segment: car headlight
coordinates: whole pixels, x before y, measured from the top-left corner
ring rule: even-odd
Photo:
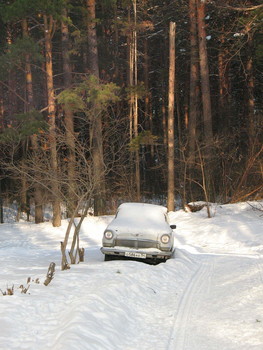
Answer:
[[[165,234],[161,236],[161,241],[164,245],[165,244],[169,243],[170,239],[170,236],[166,234]]]
[[[110,231],[106,231],[104,232],[104,236],[106,239],[110,239],[109,240],[113,238],[113,233]]]

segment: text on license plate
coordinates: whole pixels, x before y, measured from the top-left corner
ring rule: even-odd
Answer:
[[[145,259],[146,258],[146,254],[142,253],[132,252],[125,252],[125,256],[128,257],[141,258]]]

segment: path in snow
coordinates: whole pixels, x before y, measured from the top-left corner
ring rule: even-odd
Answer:
[[[238,350],[242,350],[262,349],[263,339],[263,303],[262,273],[263,259],[257,255],[253,256],[223,255],[205,255],[201,261],[198,269],[189,282],[181,297],[178,310],[170,337],[167,349],[172,350],[215,350],[219,349]]]
[[[0,313],[1,317],[0,338],[0,349],[18,350],[80,350],[263,350],[263,254],[262,217],[247,204],[243,203],[236,205],[216,206],[216,216],[208,220],[205,212],[187,213],[180,211],[171,214],[172,222],[177,224],[175,243],[176,249],[175,257],[164,264],[153,266],[133,261],[116,261],[104,262],[100,250],[102,233],[112,217],[88,217],[83,224],[81,236],[81,246],[85,246],[86,254],[85,262],[71,267],[70,271],[60,271],[61,252],[59,242],[64,239],[67,224],[65,220],[61,228],[53,228],[49,222],[38,225],[24,222],[0,225],[0,287],[3,291],[8,286],[14,285],[15,294],[11,296],[0,296]],[[56,277],[47,288],[43,284],[50,261],[57,263]],[[33,279],[40,278],[41,284],[31,283],[28,294],[21,294],[19,286],[26,283],[29,276]]]

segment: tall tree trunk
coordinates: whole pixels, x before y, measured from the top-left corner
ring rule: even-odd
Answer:
[[[163,143],[165,148],[165,152],[167,152],[168,141],[167,136],[168,138],[167,121],[167,113],[166,108],[167,110],[166,95],[165,97],[166,93],[164,85],[162,88],[162,93],[161,110],[162,120],[163,138]]]
[[[146,37],[144,40],[144,85],[146,93],[145,98],[145,118],[147,123],[146,125],[146,129],[147,127],[150,131],[152,135],[153,132],[153,117],[151,105],[151,93],[149,87],[149,62],[148,45],[148,41]],[[154,146],[152,143],[151,148],[151,155],[153,158],[154,154]]]
[[[0,224],[4,223],[3,210],[3,200],[2,191],[2,187],[1,178],[0,180]]]
[[[189,0],[190,31],[190,85],[189,108],[189,127],[188,131],[189,139],[189,164],[190,168],[194,165],[195,161],[195,157],[197,136],[197,113],[198,107],[199,85],[199,65],[198,46],[197,25],[196,0]]]
[[[30,55],[26,55],[25,60],[26,89],[28,106],[27,104],[27,111],[31,111],[34,108],[33,93],[32,70],[31,69]],[[42,204],[42,193],[40,184],[37,181],[34,185],[34,192],[35,214],[35,222],[36,224],[40,223],[44,221],[43,209]],[[30,139],[31,139],[32,148],[36,158],[37,157],[38,149],[38,141],[36,135],[32,135]],[[29,36],[28,31],[27,19],[22,19],[22,25],[23,37],[26,38]]]
[[[137,89],[136,91],[138,84],[138,74],[137,51],[137,28],[136,30],[137,24],[137,0],[133,0],[134,21],[133,40],[133,51],[132,56],[133,54],[134,74],[134,85],[135,89],[134,94],[134,106],[133,110],[134,130],[134,137],[137,138],[138,136],[138,98]],[[137,201],[140,201],[141,193],[141,189],[140,191],[141,186],[140,173],[140,156],[139,154],[140,150],[140,146],[139,144],[139,148],[136,148],[135,153],[135,172],[136,190],[136,197]]]
[[[199,45],[199,57],[200,67],[201,87],[202,97],[203,111],[204,133],[204,139],[208,150],[208,155],[210,155],[210,152],[213,138],[212,125],[211,99],[210,92],[209,71],[207,50],[206,41],[205,16],[205,0],[197,0],[197,21],[198,25]]]
[[[93,75],[94,75],[98,78],[99,78],[99,74],[98,55],[98,46],[97,42],[96,25],[96,0],[87,0],[88,20],[87,26],[88,34],[88,64],[89,72]]]
[[[212,145],[213,139],[212,122],[211,99],[210,92],[209,71],[207,50],[206,41],[205,16],[205,8],[206,0],[197,0],[197,18],[199,41],[199,54],[200,70],[201,86],[202,98],[204,133],[204,141],[205,147],[204,152],[204,156],[205,161],[204,168],[202,168],[202,173],[204,170],[205,178],[206,182],[205,187],[206,188],[205,195],[211,198],[212,190],[212,185],[213,173],[212,164],[210,161],[212,158]]]
[[[17,112],[16,104],[17,106],[17,95],[13,92],[16,91],[16,84],[15,73],[13,69],[12,68],[9,72],[8,77],[8,89],[9,87],[8,96],[8,115],[10,116],[15,115],[13,114]],[[8,46],[11,46],[13,42],[13,40],[10,25],[8,25],[7,28],[7,42]]]
[[[26,214],[27,218],[27,221],[29,221],[30,215],[30,205],[28,193],[28,185],[26,175],[24,172],[22,172],[21,177],[21,181],[20,200],[20,210],[18,210],[18,221],[20,217],[19,217],[22,212]],[[24,166],[25,162],[25,158],[27,151],[27,141],[23,141],[25,142],[22,142],[22,147],[23,157],[21,161],[22,163],[22,169]]]
[[[104,161],[103,146],[102,123],[102,117],[101,112],[94,104],[93,109],[93,115],[91,119],[91,134],[90,132],[91,139],[92,151],[94,174],[95,191],[94,202],[94,209],[95,215],[101,215],[105,213],[105,202],[106,198],[105,187],[106,189],[105,180],[105,174]],[[95,13],[96,5],[96,0],[87,0],[88,20],[87,30],[88,32],[88,52],[89,72],[93,75],[99,80],[98,50],[97,46],[96,21],[96,11]]]
[[[74,117],[73,113],[70,108],[64,105],[65,124],[66,136],[66,142],[68,150],[68,165],[67,163],[68,178],[67,209],[68,215],[70,218],[76,206],[77,197],[76,194],[76,186],[75,179],[76,175],[75,170],[76,163],[75,152],[75,146],[74,123]],[[72,76],[69,51],[69,30],[68,25],[66,21],[61,21],[62,45],[63,72],[64,84],[66,89],[71,87],[72,81]],[[67,18],[67,10],[63,8],[62,14],[65,19]]]
[[[150,100],[149,81],[149,65],[148,46],[148,42],[146,37],[144,40],[144,65],[143,63],[144,71],[144,77],[145,97],[145,108],[144,106],[145,112],[145,117],[147,125],[147,126],[150,130],[152,133],[152,114],[150,114]]]
[[[120,78],[120,74],[119,55],[119,31],[117,23],[117,19],[118,15],[117,10],[117,4],[115,1],[113,5],[114,9],[114,29],[115,33],[114,52],[114,80],[118,82],[118,81]]]
[[[0,84],[0,134],[4,132],[4,101],[3,92],[3,88]],[[2,181],[0,177],[0,224],[3,223],[4,223],[3,210],[3,204],[2,187]],[[1,175],[1,171],[0,173]]]
[[[127,37],[129,60],[129,75],[128,84],[130,88],[129,114],[130,134],[130,140],[138,138],[138,95],[136,90],[138,82],[137,54],[137,31],[136,27],[137,23],[137,4],[136,0],[132,0],[133,6],[133,22],[131,21],[130,14],[130,9],[128,13],[128,18],[130,30]],[[141,188],[140,169],[140,158],[139,154],[140,148],[139,144],[134,151],[135,172],[134,177],[136,192],[136,200],[140,202],[141,193],[140,186]],[[133,162],[133,159],[131,155],[131,162]]]
[[[4,126],[4,101],[3,92],[3,88],[0,84],[0,133],[3,132]]]
[[[249,150],[249,154],[252,155],[253,153],[253,147],[255,143],[255,112],[254,114],[255,108],[255,103],[254,90],[255,84],[253,70],[253,60],[252,56],[253,48],[253,42],[252,35],[250,32],[250,27],[248,30],[248,47],[249,51],[248,56],[249,54],[248,59],[246,63],[247,87],[248,91],[248,102],[247,100],[248,108],[247,106],[248,114],[248,132]]]
[[[52,48],[52,34],[54,27],[54,21],[52,16],[43,15],[44,23],[45,41],[46,75],[47,88],[48,110],[49,136],[50,149],[51,161],[51,165],[52,177],[51,186],[53,198],[53,226],[57,227],[61,225],[60,195],[59,189],[58,168],[57,146],[56,133],[56,115],[55,96],[53,80]]]
[[[219,87],[219,112],[220,124],[222,124],[226,130],[229,130],[229,125],[230,127],[229,120],[230,115],[229,112],[230,108],[229,106],[230,104],[229,85],[228,70],[229,72],[228,55],[225,47],[225,39],[224,34],[223,34],[220,39],[220,43],[221,43],[219,50],[218,57],[218,65]]]
[[[175,142],[174,137],[174,101],[175,95],[174,97],[175,91],[174,92],[175,84],[175,39],[176,25],[174,22],[170,22],[169,43],[169,87],[168,110],[168,190],[167,205],[168,211],[174,211],[175,205],[174,200],[175,202],[175,195],[174,193],[175,189],[175,185],[174,180],[175,182],[174,171],[174,162],[175,158],[174,153],[174,146]]]

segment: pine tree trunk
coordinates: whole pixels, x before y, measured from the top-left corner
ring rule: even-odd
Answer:
[[[29,111],[33,109],[34,108],[33,93],[32,71],[31,68],[30,55],[26,55],[25,59],[26,63],[25,62],[26,82],[27,101],[28,103],[27,110]],[[34,191],[35,213],[35,222],[36,224],[40,223],[44,221],[43,209],[42,204],[42,193],[40,184],[36,182],[34,185]],[[30,139],[31,139],[32,148],[35,155],[36,156],[38,152],[38,144],[37,137],[36,135],[32,135]],[[22,26],[23,36],[25,38],[29,36],[28,33],[28,29],[27,20],[23,18],[22,22]]]
[[[134,18],[133,42],[133,51],[132,56],[133,54],[134,74],[134,84],[136,90],[138,83],[138,74],[137,51],[137,28],[136,30],[137,22],[137,0],[133,0]],[[141,188],[140,169],[140,156],[139,154],[140,150],[140,146],[139,144],[139,148],[136,148],[135,153],[135,170],[136,192],[136,199],[139,203],[141,197],[141,193],[140,188]],[[137,91],[134,91],[134,106],[133,110],[134,130],[134,137],[137,138],[138,136],[138,97]]]
[[[224,34],[223,34],[220,39],[221,45],[219,49],[218,58],[218,65],[219,87],[219,112],[220,124],[222,124],[226,130],[229,130],[230,106],[229,83],[228,74],[229,68],[228,59],[228,55],[226,50],[224,46],[225,45],[225,41]]]
[[[174,92],[175,82],[175,41],[176,25],[174,22],[170,22],[169,43],[169,87],[168,110],[168,190],[167,205],[168,211],[174,211],[175,205],[174,200],[175,202],[175,195],[174,193],[175,189],[175,185],[174,180],[175,182],[174,171],[174,162],[175,158],[174,153],[174,98],[175,90]]]
[[[3,210],[3,204],[2,189],[2,184],[0,179],[0,224],[4,223]],[[0,130],[1,132],[1,128]]]
[[[255,120],[254,122],[255,115],[254,110],[255,112],[255,104],[254,89],[255,85],[253,71],[253,60],[252,56],[253,48],[253,40],[249,29],[248,31],[248,43],[249,51],[248,55],[249,55],[248,59],[246,63],[247,86],[248,92],[248,99],[247,103],[248,115],[248,134],[249,154],[252,155],[253,153],[253,145],[255,145]]]
[[[65,122],[66,138],[66,142],[68,150],[68,161],[67,165],[68,177],[67,209],[68,217],[71,217],[72,214],[76,205],[77,198],[76,193],[76,186],[75,179],[76,175],[75,170],[76,165],[75,150],[74,122],[74,116],[72,111],[66,106],[64,108]],[[69,50],[69,31],[68,24],[63,20],[61,24],[62,42],[62,48],[63,70],[63,76],[64,84],[65,88],[71,88],[72,78],[70,59]],[[67,10],[64,8],[62,13],[65,18],[67,18]]]
[[[0,86],[0,132],[3,132],[4,126],[4,103],[3,92],[3,88],[4,87]]]
[[[58,170],[57,148],[56,133],[56,116],[55,97],[53,79],[52,49],[52,45],[51,36],[53,29],[54,22],[52,16],[47,17],[47,15],[44,15],[45,47],[46,67],[47,96],[48,104],[48,112],[49,134],[49,138],[51,161],[52,180],[51,184],[53,199],[53,226],[57,227],[61,225],[60,197],[59,189]]]
[[[153,132],[153,116],[151,108],[151,93],[149,89],[149,63],[148,46],[148,42],[147,38],[145,38],[144,43],[144,85],[146,93],[145,100],[145,109],[144,114],[145,112],[146,128],[150,129],[151,135]],[[152,143],[151,148],[151,155],[153,158],[154,154],[154,147]]]
[[[97,36],[96,31],[96,0],[87,0],[88,20],[87,26],[88,34],[88,66],[90,74],[95,75],[98,79],[99,77],[98,54]]]
[[[137,19],[137,5],[136,0],[133,0],[133,13],[134,17],[132,22],[130,14],[130,7],[128,13],[128,21],[130,30],[127,36],[128,60],[129,63],[128,68],[128,77],[127,84],[131,89],[130,93],[129,108],[129,120],[130,142],[134,138],[138,138],[138,95],[136,90],[138,82],[137,52],[137,31],[136,27]],[[132,173],[132,178],[131,182],[133,183],[133,177],[135,182],[134,186],[136,189],[136,200],[140,201],[141,194],[140,163],[140,145],[134,149],[134,156],[131,154],[130,156],[131,168],[133,168],[135,164],[135,171],[133,175]]]
[[[190,30],[190,50],[191,48],[190,57],[190,85],[189,108],[189,127],[188,131],[189,139],[189,164],[190,168],[194,166],[195,161],[195,157],[197,136],[197,112],[198,108],[199,86],[199,66],[198,47],[197,24],[196,0],[190,0],[189,3]]]
[[[105,213],[105,204],[106,198],[105,187],[106,189],[105,180],[105,174],[104,161],[103,146],[102,123],[102,117],[101,112],[94,104],[93,109],[93,115],[91,118],[91,130],[90,135],[91,139],[92,151],[94,174],[95,194],[94,199],[94,215],[101,215]],[[98,50],[97,46],[96,21],[96,11],[95,13],[96,5],[96,0],[87,0],[88,20],[87,30],[88,32],[88,62],[89,72],[93,75],[99,80]]]
[[[13,92],[16,91],[16,83],[15,74],[14,70],[10,70],[8,76],[8,85],[9,89],[8,96],[8,114],[9,116],[13,116],[17,111],[16,107],[17,103],[17,95]],[[7,25],[7,42],[8,46],[12,45],[13,41],[10,25]]]
[[[117,3],[115,3],[113,4],[114,10],[114,27],[115,33],[114,52],[114,76],[116,82],[117,80],[118,82],[120,73],[119,56],[119,31],[117,23],[117,16],[118,18],[117,9]]]
[[[167,113],[166,108],[167,110],[166,100],[166,96],[165,98],[166,91],[163,90],[165,90],[163,86],[162,93],[161,110],[162,117],[162,121],[163,137],[163,141],[165,149],[165,152],[167,152],[168,141],[167,139],[168,135],[167,124]]]
[[[198,25],[199,45],[199,56],[200,66],[201,88],[202,96],[203,112],[204,134],[204,138],[208,152],[209,157],[213,138],[212,125],[211,99],[210,94],[209,69],[208,61],[206,41],[205,16],[205,1],[197,0],[197,21]]]
[[[27,188],[28,187],[27,182],[26,176],[24,172],[21,175],[21,181],[20,200],[20,214],[23,213],[25,213],[27,217],[27,221],[29,221],[30,215],[30,206]],[[22,142],[23,154],[22,164],[22,168],[24,167],[26,151],[25,152],[26,145],[26,141],[24,142]]]
[[[211,99],[210,92],[209,71],[207,50],[206,41],[205,16],[205,0],[197,0],[197,21],[198,25],[199,47],[200,76],[201,82],[202,104],[203,109],[204,139],[204,171],[206,183],[205,187],[206,191],[205,195],[211,198],[212,193],[213,173],[212,164],[210,161],[212,158],[212,146],[213,139],[212,122]]]

